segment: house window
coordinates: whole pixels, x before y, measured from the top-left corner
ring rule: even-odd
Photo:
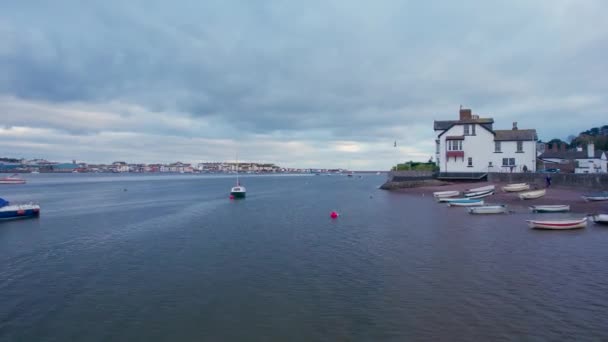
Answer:
[[[515,158],[503,158],[502,161],[502,165],[505,166],[514,166],[515,164]]]
[[[495,152],[500,153],[501,151],[501,142],[499,141],[495,141]]]
[[[517,141],[517,152],[523,152],[523,142],[521,141]]]
[[[488,164],[488,167],[493,167],[493,163],[491,160]]]
[[[476,126],[474,123],[472,126],[472,135],[476,135]]]
[[[464,135],[469,135],[469,129],[470,129],[468,124],[465,124],[464,127]]]
[[[468,157],[468,165],[466,166],[471,167],[473,166],[472,157]]]
[[[440,141],[438,140],[436,140],[436,154],[440,153]]]
[[[462,149],[462,141],[460,140],[449,140],[448,143],[448,150],[451,151],[461,151]]]

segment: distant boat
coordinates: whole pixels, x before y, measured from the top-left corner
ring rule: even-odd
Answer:
[[[541,197],[545,195],[546,193],[546,189],[541,189],[543,190],[538,190],[526,192],[519,194],[519,198],[523,200],[536,199]]]
[[[495,185],[487,185],[489,186],[485,186],[476,188],[469,189],[465,191],[465,195],[466,197],[466,193],[472,193],[481,192],[494,191],[495,189]]]
[[[381,173],[380,172],[376,172],[376,175],[381,175]]]
[[[480,199],[458,199],[460,200],[450,201],[446,204],[451,207],[452,206],[480,206],[484,205],[484,201]]]
[[[31,171],[31,174],[38,174],[41,172],[37,171]]]
[[[570,206],[568,205],[537,205],[533,206],[528,207],[532,212],[543,213],[549,213],[566,212],[570,211]]]
[[[608,200],[608,192],[601,192],[603,193],[587,194],[582,196],[582,198],[586,201],[604,201]]]
[[[571,229],[586,228],[587,219],[586,217],[581,219],[575,219],[553,220],[527,220],[529,227],[535,229],[563,230]]]
[[[38,217],[40,213],[40,206],[36,204],[16,204],[12,205],[7,201],[0,198],[0,219],[4,220],[35,217]]]
[[[509,184],[503,187],[502,190],[505,192],[517,192],[521,191],[528,190],[530,189],[530,185],[526,183],[518,183],[516,184]]]
[[[0,178],[0,184],[25,184],[26,182],[26,180],[21,178],[16,175],[18,174],[13,174],[13,175],[6,177]]]
[[[470,198],[481,198],[489,196],[494,194],[494,190],[492,189],[488,190],[473,192],[469,192],[464,194],[465,197]]]
[[[481,206],[468,208],[468,212],[471,214],[502,214],[507,212],[507,206],[505,205],[483,205],[485,206]]]
[[[442,191],[438,192],[433,192],[433,196],[436,198],[448,198],[457,196],[461,193],[458,191]]]
[[[608,214],[596,214],[592,216],[592,220],[597,224],[608,224]]]
[[[239,170],[238,156],[237,155],[236,176],[236,186],[235,186],[231,188],[230,197],[236,199],[246,198],[246,189],[245,187],[240,185],[239,176],[238,170]]]

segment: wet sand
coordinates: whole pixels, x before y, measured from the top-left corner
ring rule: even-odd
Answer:
[[[502,188],[506,183],[499,183],[481,182],[477,183],[451,183],[447,185],[405,189],[396,190],[396,192],[424,196],[432,196],[432,193],[438,191],[464,191],[471,188],[476,188],[494,184],[496,187],[496,193],[483,199],[486,204],[507,204],[511,210],[518,211],[527,211],[529,206],[534,205],[570,205],[572,212],[585,214],[604,213],[608,213],[608,201],[591,202],[587,202],[580,197],[584,194],[592,192],[586,189],[578,189],[570,187],[549,187],[545,196],[537,199],[527,200],[521,200],[516,192],[503,192]],[[545,187],[535,187],[542,190]],[[533,184],[531,190],[535,189]]]

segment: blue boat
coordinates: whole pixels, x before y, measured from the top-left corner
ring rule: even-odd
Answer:
[[[483,206],[485,202],[481,199],[457,199],[448,202],[448,206]]]
[[[40,206],[37,204],[12,204],[4,199],[0,198],[0,220],[16,219],[25,218],[30,218],[39,217],[40,213]]]

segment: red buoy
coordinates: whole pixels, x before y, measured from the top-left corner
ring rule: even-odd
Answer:
[[[330,217],[333,219],[337,219],[339,215],[338,214],[337,212],[333,211],[330,213]]]
[[[234,195],[231,194],[229,197],[229,199],[233,200],[235,198]]]

